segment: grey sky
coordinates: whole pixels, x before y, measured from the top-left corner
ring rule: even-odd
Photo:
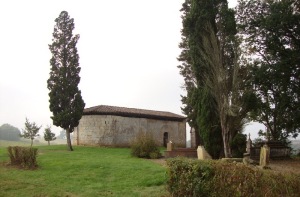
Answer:
[[[180,52],[178,45],[180,41],[181,15],[179,11],[184,0],[117,0],[113,1],[101,0],[94,1],[54,0],[15,0],[5,1],[1,0],[0,5],[0,51],[1,57],[0,69],[1,73],[0,82],[0,125],[8,123],[19,128],[24,128],[25,117],[44,127],[52,123],[50,116],[48,97],[47,80],[49,76],[50,66],[49,62],[51,55],[47,45],[51,43],[55,17],[56,19],[62,10],[66,10],[75,22],[75,33],[81,34],[77,45],[80,58],[81,74],[81,81],[79,87],[87,107],[104,104],[109,105],[167,111],[181,114],[181,106],[180,95],[184,93],[180,87],[183,83],[183,79],[179,74],[177,58]],[[228,2],[232,6],[236,5],[236,0],[232,0]],[[61,129],[53,128],[57,132]]]

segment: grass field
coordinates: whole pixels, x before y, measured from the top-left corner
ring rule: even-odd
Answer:
[[[7,166],[6,163],[8,162],[7,151],[5,147],[0,147],[0,196],[159,196],[168,195],[165,189],[166,169],[162,166],[150,160],[140,159],[130,156],[130,149],[122,148],[77,147],[75,145],[73,152],[66,151],[66,145],[56,145],[54,146],[39,146],[38,163],[40,167],[36,170],[22,170]]]
[[[30,146],[32,140],[26,139],[21,138],[20,141],[13,141],[1,140],[0,138],[0,147],[17,146]],[[33,146],[39,146],[48,145],[48,142],[44,141],[44,139],[35,139],[33,143]],[[55,141],[51,141],[50,143],[51,145],[55,145],[66,144],[67,142],[66,140],[62,139],[56,139]]]

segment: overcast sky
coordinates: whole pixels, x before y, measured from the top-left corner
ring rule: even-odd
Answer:
[[[55,0],[13,0],[5,1],[1,0],[0,5],[0,22],[1,26],[0,37],[0,69],[1,73],[0,82],[0,125],[8,123],[19,128],[23,128],[26,117],[44,127],[51,124],[47,83],[49,77],[50,67],[49,61],[51,56],[48,46],[51,42],[55,20],[64,9],[75,22],[75,33],[81,34],[77,46],[80,58],[81,74],[81,81],[79,87],[87,107],[99,105],[109,105],[165,111],[181,114],[181,95],[186,93],[180,88],[183,83],[183,79],[179,73],[177,57],[180,53],[178,45],[181,40],[180,30],[181,26],[180,9],[184,0],[99,0],[95,1]],[[228,1],[231,7],[236,5],[236,0]],[[53,128],[57,133],[59,128]]]

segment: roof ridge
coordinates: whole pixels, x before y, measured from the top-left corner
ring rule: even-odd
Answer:
[[[184,116],[167,111],[162,111],[145,109],[135,108],[106,105],[97,105],[99,106],[95,106],[84,109],[83,115],[88,115],[114,115],[130,117],[148,118],[157,119],[179,120],[183,120],[187,118]]]

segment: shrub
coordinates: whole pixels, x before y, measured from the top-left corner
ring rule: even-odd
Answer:
[[[14,147],[9,146],[8,149],[8,153],[10,160],[10,164],[12,165],[16,165],[24,168],[28,168],[32,169],[37,167],[37,158],[36,160],[38,150],[37,148],[23,147],[16,146]]]
[[[170,176],[167,182],[167,188],[169,192],[170,192],[172,196],[209,196],[210,192],[211,184],[211,180],[213,176],[213,171],[211,165],[208,163],[201,163],[196,160],[192,160],[180,158],[173,159],[167,159],[168,170],[167,174]]]
[[[244,151],[245,153],[246,148],[247,136],[244,134],[242,134],[238,133],[233,139],[230,144],[231,150],[232,148],[232,155],[233,157],[237,157],[242,158],[243,156]]]
[[[300,192],[300,175],[292,174],[281,174],[269,171],[264,171],[256,168],[250,167],[240,163],[231,163],[219,161],[207,161],[193,160],[178,158],[167,160],[168,170],[168,178],[167,187],[172,196],[267,196],[298,196]]]
[[[161,153],[158,151],[159,152],[155,151],[157,152],[151,152],[149,155],[150,159],[157,159],[161,157]]]
[[[139,132],[136,137],[134,141],[131,144],[131,154],[136,157],[143,158],[148,158],[155,159],[161,157],[161,154],[159,149],[152,135],[148,133],[143,132]]]

